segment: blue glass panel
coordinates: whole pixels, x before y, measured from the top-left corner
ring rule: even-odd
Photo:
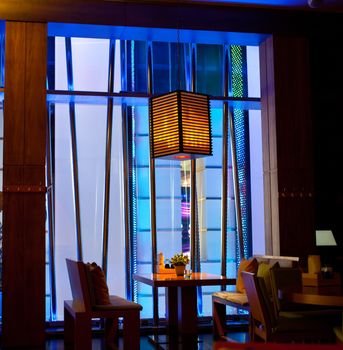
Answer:
[[[138,245],[137,254],[137,259],[138,263],[145,262],[149,262],[149,268],[150,270],[147,272],[151,272],[151,233],[150,230],[142,230],[137,233],[137,247]]]
[[[127,88],[128,91],[137,92],[147,92],[147,64],[146,60],[147,56],[147,43],[143,41],[139,41],[129,40],[126,46],[127,70],[126,72]]]
[[[232,167],[229,167],[228,170],[228,198],[234,198],[234,193],[233,176],[233,172]]]
[[[205,176],[206,196],[209,197],[214,197],[221,198],[222,192],[221,194],[222,188],[222,181],[221,183],[222,169],[220,168],[208,168],[207,167]]]
[[[169,229],[175,227],[180,227],[180,223],[179,221],[181,217],[181,199],[156,199],[157,214],[156,221],[157,229]]]
[[[140,166],[148,166],[150,161],[149,146],[149,140],[148,136],[136,136],[135,144],[136,146],[136,155],[137,165]]]
[[[222,136],[223,124],[223,109],[221,108],[217,108],[211,107],[211,119],[212,135],[215,136]]]
[[[158,230],[157,234],[158,238],[157,245],[157,251],[159,252],[163,252],[165,259],[169,259],[176,253],[178,253],[182,251],[181,229],[176,230],[176,229],[172,230]],[[177,219],[178,219],[179,222],[179,216]]]
[[[135,109],[135,114],[136,118],[135,129],[136,134],[141,135],[148,135],[149,133],[149,110],[148,106],[136,106]]]
[[[217,166],[221,167],[222,163],[222,138],[214,137],[213,137],[212,141],[213,151],[213,155],[209,157],[206,158],[206,166]]]
[[[228,229],[236,228],[236,215],[235,204],[235,200],[232,198],[228,198],[227,204],[228,208],[227,213],[228,218],[227,225]]]
[[[259,46],[247,46],[246,50],[247,54],[247,68],[248,78],[247,76],[248,82],[247,81],[248,87],[248,96],[251,97],[255,97],[259,98],[261,94],[260,89],[260,80],[259,57]]]
[[[94,261],[101,265],[102,261],[102,245],[97,242],[102,242],[103,226],[104,194],[105,182],[105,171],[104,166],[105,162],[107,110],[106,106],[98,105],[83,105],[79,104],[75,106],[77,138],[78,164],[79,178],[80,206],[81,226],[83,257],[85,261]]]
[[[146,229],[144,230],[146,230],[150,228],[150,200],[148,199],[138,199],[137,204],[137,226],[138,230]]]
[[[164,93],[178,89],[182,89],[185,90],[185,78],[184,61],[185,45],[181,43],[170,43],[154,42],[152,47],[153,57],[153,92],[156,94]]]
[[[138,198],[149,198],[150,194],[150,188],[149,184],[150,178],[150,172],[148,167],[141,167],[143,168],[139,168],[139,170],[137,173],[137,192]]]
[[[207,200],[206,203],[206,210],[207,226],[210,228],[220,228],[221,224],[221,215],[220,217],[221,209],[221,201],[222,200],[219,199],[215,200]]]
[[[56,104],[55,107],[55,197],[55,245],[56,280],[57,312],[57,320],[63,320],[63,301],[71,299],[71,294],[69,284],[68,273],[66,267],[65,259],[68,258],[76,259],[76,253],[75,210],[74,206],[73,185],[72,168],[70,127],[69,118],[69,105],[65,104]]]
[[[153,83],[154,93],[162,93],[171,91],[171,68],[170,70],[171,64],[171,60],[172,52],[170,43],[164,43],[154,42],[152,46],[152,52],[153,74]]]
[[[197,44],[197,65],[196,69],[197,75],[197,92],[208,94],[214,96],[223,96],[223,63],[223,45],[215,45]]]
[[[2,291],[0,291],[0,321],[2,321]]]
[[[148,296],[139,296],[139,298],[138,299],[140,304],[143,305],[143,308],[140,314],[140,317],[143,319],[151,319],[153,312],[153,303],[152,299],[151,294]]]
[[[206,253],[206,261],[217,261],[218,267],[219,265],[219,270],[216,271],[216,273],[220,273],[220,259],[221,235],[221,231],[219,227],[216,231],[212,230],[206,232],[204,237],[204,235],[200,236],[206,238],[206,250],[204,249]],[[202,265],[203,271],[210,272],[206,267],[207,266],[213,264],[207,264],[203,263]]]
[[[76,91],[108,91],[108,76],[109,54],[109,39],[76,38],[71,38],[72,50],[73,73],[74,89]]]
[[[67,74],[66,53],[65,38],[63,37],[56,37],[55,40],[55,75],[54,73],[55,79],[55,89],[58,90],[68,90]]]
[[[125,210],[123,194],[122,179],[123,170],[122,123],[122,119],[115,116],[121,115],[121,106],[114,106],[113,115],[111,163],[111,173],[109,213],[109,226],[108,249],[108,258],[107,281],[110,293],[118,296],[126,297],[126,290],[125,239],[125,223],[124,219]]]
[[[171,167],[162,168],[158,166],[160,163],[156,162],[156,168],[155,172],[156,178],[156,187],[158,191],[158,197],[163,197],[167,196],[172,198],[177,197],[181,203],[181,170],[180,166],[177,166],[179,162],[171,161],[163,161],[173,166],[175,163],[176,167]]]

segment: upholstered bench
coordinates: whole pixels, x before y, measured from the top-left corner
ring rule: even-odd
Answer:
[[[119,316],[123,318],[123,338],[124,350],[140,349],[140,312],[143,306],[127,300],[118,296],[112,296],[108,295],[108,289],[101,272],[100,268],[91,264],[87,265],[82,262],[66,259],[73,300],[66,300],[64,303],[64,337],[66,344],[73,343],[75,350],[92,350],[92,344],[91,322],[93,318],[101,318],[105,319],[105,334],[106,344],[113,346],[117,335],[118,321]],[[92,275],[92,268],[97,273]],[[93,284],[96,283],[98,288]]]

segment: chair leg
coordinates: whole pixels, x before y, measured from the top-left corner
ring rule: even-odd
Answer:
[[[115,345],[119,346],[118,345],[118,318],[106,318],[105,321],[105,341],[106,347],[111,348]]]
[[[253,319],[251,315],[251,312],[249,315],[249,341],[252,342],[253,342],[255,337],[254,336],[254,323]]]
[[[73,339],[74,333],[74,318],[72,317],[67,309],[68,308],[64,308],[64,344],[66,345],[70,345],[73,343],[74,337]]]
[[[217,302],[213,302],[212,304],[213,316],[213,332],[215,336],[224,336],[226,332],[226,305]]]
[[[74,349],[77,350],[92,350],[92,341],[91,322],[91,318],[88,316],[83,315],[85,314],[76,314],[75,318],[74,329]]]
[[[124,318],[123,327],[123,336],[124,350],[134,350],[132,349],[139,350],[140,348],[140,315],[139,311],[134,310],[130,310],[130,312],[127,312]]]

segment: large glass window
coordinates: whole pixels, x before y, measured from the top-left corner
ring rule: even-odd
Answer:
[[[149,138],[148,77],[149,67],[152,72],[152,93],[159,94],[180,88],[190,90],[194,78],[196,91],[216,97],[211,109],[213,141],[213,155],[196,161],[196,178],[197,258],[199,271],[221,274],[221,227],[223,151],[224,45],[216,43],[152,41],[117,38],[108,39],[51,37],[49,41],[48,93],[51,162],[48,164],[53,186],[53,200],[48,206],[49,234],[47,253],[47,318],[51,320],[63,319],[63,300],[71,298],[65,258],[78,258],[81,249],[83,261],[96,261],[100,266],[107,257],[107,279],[111,293],[132,298],[143,305],[142,318],[151,319],[153,315],[152,290],[149,286],[131,281],[131,273],[148,273],[152,272],[151,201],[150,187],[151,171],[155,171],[156,191],[156,232],[157,250],[167,258],[180,251],[190,254],[190,161],[156,160],[154,169],[150,168]],[[252,134],[249,128],[260,129],[260,112],[245,109],[244,98],[259,97],[258,56],[257,47],[230,46],[229,96],[240,99],[240,106],[229,103],[235,125],[238,169],[245,238],[244,247],[246,256],[251,254],[252,223],[262,227],[251,207],[251,171],[260,172],[261,151],[256,152],[255,142],[260,145],[258,130]],[[228,206],[226,231],[227,249],[227,275],[234,278],[239,257],[231,154],[229,150],[228,159]],[[206,316],[211,314],[211,293],[219,287],[206,287],[199,291],[199,315]],[[159,317],[164,317],[164,290],[159,290]],[[108,250],[104,251],[106,235],[104,215],[108,206]],[[114,69],[114,91],[108,91],[110,66]],[[255,208],[262,207],[263,194],[253,197]],[[257,174],[253,183],[260,187],[262,174]],[[108,151],[108,131],[112,131],[110,155]],[[109,193],[109,205],[105,206],[107,190]],[[110,165],[110,175],[105,171],[108,161]],[[148,53],[151,48],[151,68]],[[56,90],[66,90],[62,94]]]

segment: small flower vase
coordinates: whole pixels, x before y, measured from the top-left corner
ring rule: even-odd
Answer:
[[[175,272],[177,276],[184,276],[185,265],[177,265],[179,266],[175,266]]]

